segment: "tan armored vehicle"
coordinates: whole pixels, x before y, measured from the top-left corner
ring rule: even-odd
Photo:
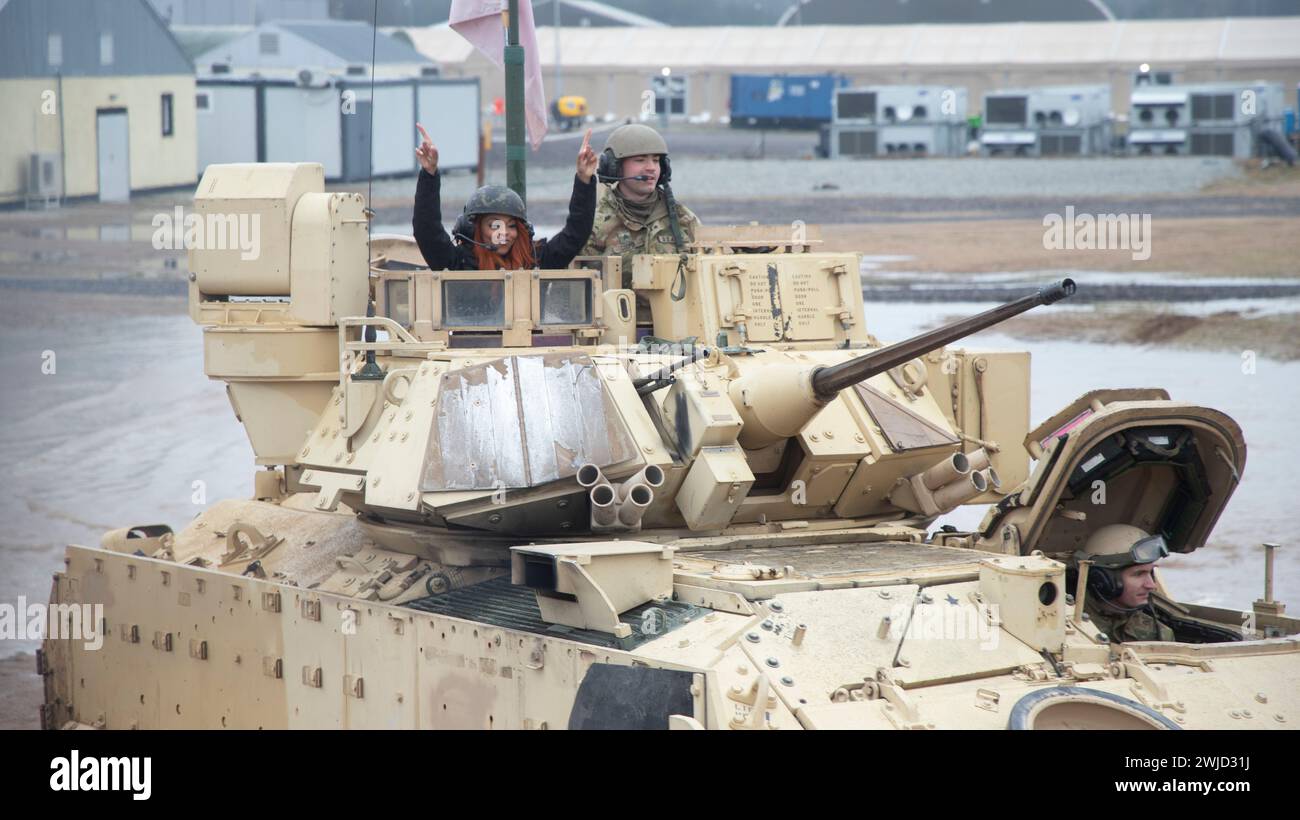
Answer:
[[[752,228],[701,242],[689,256],[636,257],[627,291],[616,259],[579,260],[569,271],[430,272],[409,239],[368,239],[361,196],[325,192],[319,164],[209,166],[194,199],[197,213],[260,218],[262,254],[246,261],[237,250],[191,252],[190,312],[202,331],[206,374],[223,382],[257,457],[254,498],[218,502],[177,532],[158,524],[108,532],[100,546],[71,546],[51,593],[56,604],[103,604],[103,648],[63,637],[45,642],[46,727],[775,728],[1293,727],[1300,724],[1300,622],[1266,599],[1246,613],[1181,603],[1156,580],[1155,606],[1175,640],[1114,642],[1084,612],[1087,583],[1067,584],[1067,566],[1100,528],[1128,524],[1185,554],[1202,547],[1239,480],[1247,455],[1239,426],[1216,410],[1173,401],[1163,390],[1094,390],[1031,429],[1027,352],[979,352],[950,346],[977,329],[1073,292],[1068,279],[985,314],[885,347],[869,333],[855,255],[814,252],[814,242]],[[962,504],[993,504],[977,532],[926,532],[939,516]]]

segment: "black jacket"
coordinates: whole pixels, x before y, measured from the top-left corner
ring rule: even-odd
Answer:
[[[414,237],[429,268],[433,270],[476,270],[478,266],[471,243],[455,245],[442,224],[440,200],[440,174],[431,175],[421,169],[418,180],[413,215]],[[575,175],[566,223],[563,229],[553,237],[534,241],[534,257],[540,269],[565,269],[588,240],[592,232],[596,205],[596,176],[585,185]]]

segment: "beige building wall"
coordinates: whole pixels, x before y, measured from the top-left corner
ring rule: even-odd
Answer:
[[[63,115],[65,196],[72,197],[98,195],[97,110],[107,108],[125,108],[128,116],[130,188],[136,190],[194,184],[197,180],[197,147],[195,101],[195,78],[191,75],[167,75],[159,76],[73,77],[63,79],[60,110]],[[25,198],[27,157],[34,152],[59,153],[59,115],[42,113],[43,96],[47,91],[57,97],[58,81],[54,77],[0,81],[0,99],[8,121],[0,138],[0,201],[11,202]],[[173,94],[173,134],[162,136],[162,96],[165,92]]]
[[[11,202],[24,199],[27,188],[26,173],[30,154],[40,152],[59,153],[59,120],[56,102],[56,87],[54,78],[0,80],[0,110],[5,111],[5,124],[0,130],[0,202]]]

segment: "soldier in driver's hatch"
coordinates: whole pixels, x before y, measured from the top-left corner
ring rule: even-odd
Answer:
[[[607,185],[597,206],[593,232],[580,254],[584,256],[622,256],[623,287],[631,288],[633,254],[680,254],[688,252],[688,245],[694,242],[699,219],[686,207],[675,201],[669,184],[671,176],[667,145],[662,136],[651,127],[640,124],[626,124],[611,132],[600,157],[596,176]]]
[[[551,239],[534,240],[532,226],[527,220],[523,200],[512,190],[504,186],[492,185],[481,187],[471,196],[453,229],[455,245],[442,225],[437,150],[421,125],[417,124],[422,140],[415,153],[421,169],[417,185],[413,218],[414,237],[430,270],[562,269],[567,267],[591,232],[594,217],[596,184],[594,178],[598,157],[590,146],[590,129],[585,136],[577,157],[575,178],[565,227]]]
[[[1157,587],[1154,577],[1156,564],[1170,553],[1163,535],[1150,535],[1138,527],[1122,524],[1112,524],[1100,528],[1090,536],[1082,551],[1075,554],[1071,572],[1078,573],[1078,560],[1085,559],[1093,561],[1088,573],[1084,609],[1098,629],[1113,642],[1138,641],[1174,641],[1174,630],[1158,620],[1150,599],[1151,594]]]

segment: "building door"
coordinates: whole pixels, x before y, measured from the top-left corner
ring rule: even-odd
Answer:
[[[129,163],[129,133],[127,112],[123,109],[98,110],[97,117],[98,176],[99,201],[107,202],[124,202],[130,199]]]
[[[370,178],[372,156],[370,128],[373,102],[357,100],[354,113],[342,114],[343,156],[343,180],[354,181]]]

